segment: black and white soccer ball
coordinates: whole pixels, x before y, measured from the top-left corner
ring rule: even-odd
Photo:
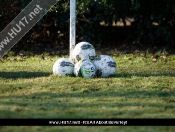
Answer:
[[[58,59],[54,64],[53,67],[53,74],[55,75],[62,76],[73,75],[74,68],[74,64],[73,63],[70,59],[66,58],[62,58]]]
[[[108,55],[99,55],[101,56],[96,56],[93,62],[94,66],[95,64],[96,70],[96,77],[108,77],[114,74],[115,74],[116,70],[117,66],[116,68],[116,63],[114,59]]]
[[[93,60],[96,55],[95,49],[93,45],[87,42],[81,42],[77,44],[76,44],[73,50],[72,57],[71,57],[74,63],[76,63],[81,60],[86,60],[84,59],[88,60],[86,59]]]
[[[79,61],[79,62],[75,64],[74,71],[74,75],[77,77],[90,78],[94,78],[96,71],[94,64],[89,60],[83,60]]]

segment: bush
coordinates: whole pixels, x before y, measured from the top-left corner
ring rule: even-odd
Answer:
[[[125,27],[126,27],[126,23],[125,19],[129,17],[133,17],[135,21],[131,23],[130,31],[126,33],[126,28],[125,28],[119,33],[123,34],[127,34],[127,36],[130,36],[129,43],[136,46],[140,45],[151,46],[163,46],[168,48],[175,43],[174,34],[175,36],[174,24],[174,20],[173,16],[175,16],[175,1],[171,0],[154,0],[150,1],[146,0],[100,0],[96,1],[92,0],[87,0],[85,3],[84,0],[77,0],[77,36],[81,36],[79,41],[89,41],[94,43],[102,43],[105,37],[105,32],[101,32],[101,27],[99,23],[103,21],[109,26],[111,26],[113,22],[118,22],[121,18]],[[69,5],[69,0],[63,4]],[[67,11],[69,10],[69,6],[66,10]]]
[[[173,36],[175,35],[175,29],[174,31],[175,26],[174,25],[175,8],[175,1],[171,0],[158,0],[160,1],[154,0],[150,1],[146,0],[135,0],[132,6],[133,7],[132,9],[134,16],[135,21],[132,23],[132,27],[136,29],[136,34],[133,36],[136,40],[133,42],[139,42],[144,44],[144,42],[148,42],[153,43],[157,45],[161,44],[162,42],[165,43],[164,46],[168,47],[175,44],[175,40]]]
[[[20,11],[20,8],[21,4],[20,0],[2,0],[0,6],[0,23],[1,21],[0,27],[0,31],[2,31],[13,19],[17,16]]]
[[[87,0],[77,0],[77,22],[76,20],[77,27],[76,31],[77,37],[77,42],[82,41],[88,41],[95,45],[100,43],[101,44],[106,45],[106,39],[112,36],[114,42],[117,37],[122,44],[126,39],[128,44],[132,46],[143,46],[147,47],[162,46],[166,48],[170,48],[171,46],[175,46],[175,41],[174,37],[175,33],[175,22],[174,18],[175,14],[175,0],[153,0],[151,1],[145,0]],[[68,47],[69,43],[69,11],[70,5],[69,1],[65,0],[59,0],[57,4],[50,9],[50,10],[35,26],[15,47],[17,49],[33,49],[33,47],[38,47],[51,48],[61,46]],[[2,2],[0,10],[0,20],[2,23],[0,26],[1,31],[17,14],[18,14],[20,10],[26,6],[31,0],[16,0],[12,2],[12,0],[8,0]],[[115,27],[111,27],[113,22],[117,22],[121,19],[124,24],[123,28],[119,29]],[[98,23],[105,22],[110,30],[111,34],[107,34],[107,31]],[[127,28],[126,21],[127,18],[133,18],[134,20],[131,24],[131,26]],[[116,31],[117,32],[120,36],[115,35]],[[10,6],[13,10],[8,10]],[[11,15],[11,11],[14,11],[13,15]],[[11,3],[9,7],[8,3]],[[125,38],[120,37],[124,36]],[[25,44],[28,43],[28,45]]]

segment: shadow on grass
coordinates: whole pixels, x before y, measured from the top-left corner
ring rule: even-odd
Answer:
[[[13,107],[15,109],[9,109],[8,111],[4,111],[0,110],[0,116],[3,116],[5,118],[10,118],[17,117],[13,114],[17,114],[19,118],[57,118],[68,117],[79,118],[83,117],[84,118],[108,117],[128,116],[131,117],[139,116],[147,114],[151,116],[154,112],[155,115],[161,113],[166,117],[166,110],[174,110],[174,105],[172,104],[174,100],[162,100],[161,96],[162,97],[170,97],[175,98],[175,93],[169,92],[152,91],[148,92],[146,91],[142,92],[138,91],[131,92],[96,92],[87,94],[77,93],[53,93],[49,92],[36,93],[28,95],[12,96],[0,96],[0,105],[9,107]],[[164,103],[159,101],[158,102],[146,101],[149,100],[156,100],[154,99],[165,101]],[[93,97],[96,101],[91,101]],[[126,111],[120,110],[122,107]],[[100,108],[106,108],[99,111]],[[136,101],[136,97],[139,100],[141,101]],[[98,111],[93,111],[95,108]],[[26,113],[26,109],[29,111]],[[88,111],[91,109],[92,108],[92,111]],[[74,98],[76,98],[76,102]],[[118,110],[114,109],[118,108]],[[36,117],[32,115],[36,115]]]
[[[58,93],[46,92],[36,93],[28,95],[12,96],[0,96],[0,104],[11,107],[15,106],[17,108],[14,110],[5,111],[1,111],[0,117],[3,113],[3,117],[9,118],[14,117],[13,113],[17,114],[23,118],[23,114],[26,116],[31,118],[34,112],[39,118],[48,118],[54,116],[54,118],[61,118],[65,113],[67,117],[77,117],[75,118],[82,117],[95,117],[98,112],[90,111],[88,110],[94,108],[98,109],[103,107],[104,108],[108,108],[101,111],[100,110],[101,114],[105,112],[109,116],[113,117],[117,117],[122,115],[127,116],[129,115],[125,113],[127,113],[135,115],[150,114],[151,108],[155,110],[151,112],[155,114],[159,111],[164,112],[166,116],[166,109],[174,109],[174,105],[171,103],[175,103],[174,96],[175,98],[175,93],[171,92],[163,92],[158,90],[156,91],[143,91],[121,92],[103,92],[81,93]],[[119,110],[117,112],[116,110],[111,113],[111,109],[115,109],[115,107],[122,108],[127,109],[123,112]],[[146,100],[155,100],[155,99],[159,100],[160,98],[164,103],[148,101]],[[47,116],[43,114],[39,115],[38,112],[39,111],[46,114]],[[93,97],[96,100],[92,102],[87,100],[92,100]],[[28,113],[25,113],[26,106],[28,110]],[[49,113],[52,110],[54,110],[50,116]],[[143,112],[137,110],[147,111],[143,113]],[[137,102],[135,99],[141,100]],[[136,109],[134,112],[132,108]],[[101,117],[105,117],[103,114]],[[65,110],[61,112],[60,110]],[[163,98],[167,98],[166,100]],[[150,110],[146,110],[149,108]],[[80,113],[84,113],[83,115]],[[32,117],[35,118],[37,117]]]
[[[151,98],[166,98],[170,97],[174,98],[175,96],[175,93],[173,92],[169,92],[157,90],[153,91],[132,91],[128,92],[124,91],[120,92],[100,92],[82,93],[81,92],[75,93],[54,93],[48,92],[36,93],[28,95],[23,96],[0,96],[0,100],[4,98],[9,99],[22,99],[27,100],[25,101],[32,99],[30,100],[35,100],[37,101],[42,100],[40,101],[47,100],[52,100],[53,103],[54,99],[61,99],[65,98],[66,99],[70,99],[69,101],[64,101],[67,102],[71,101],[71,97],[72,98],[98,98],[102,101],[107,101],[112,102],[107,99],[110,97],[122,97],[124,102],[126,101],[130,101],[130,99],[147,99],[151,100]],[[172,100],[167,100],[167,102],[174,102],[175,104],[175,100],[174,99]],[[56,103],[60,104],[58,102],[54,102]],[[10,102],[6,103],[9,104]],[[27,103],[26,101],[25,103]],[[32,101],[31,103],[33,103]]]
[[[133,98],[142,97],[140,98],[145,97],[143,98],[149,97],[147,98],[154,97],[167,97],[174,96],[175,98],[175,93],[173,92],[169,92],[157,90],[155,91],[134,91],[128,92],[124,91],[120,92],[97,92],[81,93],[43,93],[45,92],[41,93],[37,93],[30,96],[35,97],[42,97],[42,96],[44,97],[49,96],[55,98],[84,98],[89,97],[87,98],[102,97],[106,98],[109,97],[127,97],[125,98],[129,97]],[[18,97],[17,95],[16,97]]]
[[[47,76],[51,75],[51,73],[45,72],[30,72],[26,71],[12,72],[4,72],[0,71],[0,78],[11,79],[26,78],[31,78],[38,77]],[[155,74],[149,73],[151,74],[135,73],[118,73],[109,77],[112,78],[130,78],[134,76],[139,77],[161,77],[165,76],[170,77],[175,77],[175,73],[169,73]]]
[[[0,78],[11,79],[27,78],[41,77],[46,76],[48,76],[52,73],[42,72],[30,72],[24,71],[21,71],[17,72],[0,72]]]
[[[162,73],[158,74],[159,73],[155,74],[151,73],[150,74],[136,73],[131,73],[133,74],[129,73],[120,73],[116,74],[110,77],[115,78],[130,78],[134,76],[139,77],[161,77],[165,76],[170,77],[175,77],[175,73],[164,73],[160,74]]]
[[[37,99],[42,99],[47,98],[45,99],[58,98],[84,98],[89,97],[87,98],[102,97],[106,98],[109,97],[122,97],[135,98],[139,97],[140,98],[161,97],[175,97],[175,93],[173,92],[169,92],[157,90],[153,91],[134,91],[128,92],[124,91],[120,92],[98,92],[82,93],[81,92],[75,93],[51,93],[46,92],[30,94],[31,95],[19,96],[1,96],[0,99],[4,97],[5,98],[16,98]]]

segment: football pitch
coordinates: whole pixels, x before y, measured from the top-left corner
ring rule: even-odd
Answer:
[[[44,53],[44,57],[40,55],[30,56],[29,55],[23,56],[11,56],[4,59],[0,59],[0,118],[6,118],[10,119],[15,118],[42,118],[40,119],[49,118],[71,118],[78,119],[85,118],[83,119],[94,118],[175,118],[175,55],[168,55],[166,56],[161,53],[157,53],[159,57],[153,59],[151,54],[144,55],[144,53],[136,54],[126,54],[118,52],[112,52],[111,55],[117,63],[117,69],[116,74],[108,78],[97,78],[87,79],[79,77],[60,77],[52,75],[52,67],[55,61],[59,58],[69,56],[50,56]],[[84,126],[80,127],[78,126],[72,127],[68,126],[62,127],[43,127],[39,126],[35,127],[24,127],[0,127],[1,132],[20,131],[26,132],[31,131],[100,131],[98,132],[107,131],[127,131],[131,132],[142,131],[166,132],[175,131],[175,127],[155,127],[151,126],[147,127],[116,127],[112,126],[102,127],[88,127]]]

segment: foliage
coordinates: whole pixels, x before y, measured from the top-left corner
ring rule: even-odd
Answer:
[[[162,46],[167,46],[174,45],[175,41],[174,37],[175,33],[174,26],[175,5],[175,1],[171,0],[158,0],[160,1],[155,0],[151,1],[145,0],[100,0],[96,1],[92,0],[87,0],[86,2],[83,0],[77,0],[77,21],[78,29],[77,34],[82,38],[79,40],[83,40],[90,41],[96,43],[101,43],[103,39],[102,39],[105,35],[105,33],[100,31],[100,27],[99,23],[103,21],[110,26],[111,26],[113,22],[118,22],[121,18],[126,27],[126,19],[132,17],[135,21],[131,25],[131,31],[128,35],[130,36],[132,44],[144,44],[149,43],[153,46],[157,45],[158,47],[162,42],[166,43]],[[125,27],[121,33],[121,34],[125,34]]]
[[[173,37],[175,34],[174,30],[175,26],[174,15],[175,17],[175,1],[171,0],[158,0],[160,1],[154,0],[150,1],[144,0],[135,0],[133,4],[133,11],[135,15],[134,17],[135,21],[134,23],[133,21],[133,27],[136,28],[137,41],[141,41],[143,44],[143,41],[147,42],[147,39],[150,43],[155,42],[156,40],[157,44],[161,44],[161,41],[165,42],[167,47],[171,45],[174,45],[175,41],[174,37]]]
[[[20,0],[14,0],[16,1],[12,0],[1,0],[0,9],[0,31],[2,31],[7,25],[8,24],[17,16],[20,11],[20,7],[21,3]]]
[[[175,14],[175,0],[154,0],[150,1],[146,0],[85,0],[77,0],[77,11],[76,9],[77,17],[77,32],[77,42],[82,41],[88,41],[95,45],[96,44],[101,44],[106,45],[106,38],[112,34],[112,30],[119,30],[115,28],[111,28],[111,34],[107,34],[102,28],[102,26],[98,23],[103,22],[110,27],[111,27],[113,23],[117,23],[118,21],[122,20],[124,26],[120,32],[120,37],[118,34],[117,38],[120,38],[122,35],[126,37],[119,43],[124,43],[127,39],[127,43],[137,47],[142,46],[153,47],[158,46],[166,48],[170,48],[171,46],[175,46],[175,37],[174,39],[175,31],[175,22],[174,18]],[[70,1],[64,0],[58,0],[58,3],[50,9],[46,16],[42,18],[38,24],[17,44],[19,45],[14,47],[17,49],[34,49],[34,47],[45,47],[46,49],[50,48],[54,48],[60,46],[68,47],[69,39],[69,15]],[[16,0],[12,2],[9,0],[7,1],[3,1],[1,5],[0,20],[2,23],[0,27],[1,30],[16,16],[18,12],[28,4],[32,0]],[[125,30],[127,26],[126,21],[129,17],[135,19],[131,23],[129,30]],[[12,6],[13,16],[7,9]],[[23,43],[27,44],[25,48]]]
[[[143,44],[148,45],[145,43],[154,43],[153,46],[155,45],[159,46],[163,41],[167,47],[171,46],[169,45],[174,45],[175,41],[174,37],[175,33],[174,31],[175,25],[174,27],[175,21],[174,22],[175,10],[175,1],[171,0],[167,1],[168,0],[158,0],[160,1],[155,0],[151,1],[145,0],[100,0],[96,1],[90,0],[87,2],[79,1],[78,4],[78,9],[77,13],[80,20],[84,20],[87,24],[83,24],[82,28],[86,37],[90,37],[89,40],[93,40],[97,38],[101,38],[102,33],[100,33],[98,29],[100,27],[98,26],[99,22],[103,21],[110,26],[112,25],[112,22],[118,22],[121,18],[125,27],[126,25],[126,19],[131,17],[135,20],[131,25],[131,32],[127,35],[131,36],[131,40],[132,44]],[[122,32],[120,33],[122,34],[126,33],[124,28]],[[79,20],[77,23],[79,24]],[[95,35],[98,34],[98,36]]]

